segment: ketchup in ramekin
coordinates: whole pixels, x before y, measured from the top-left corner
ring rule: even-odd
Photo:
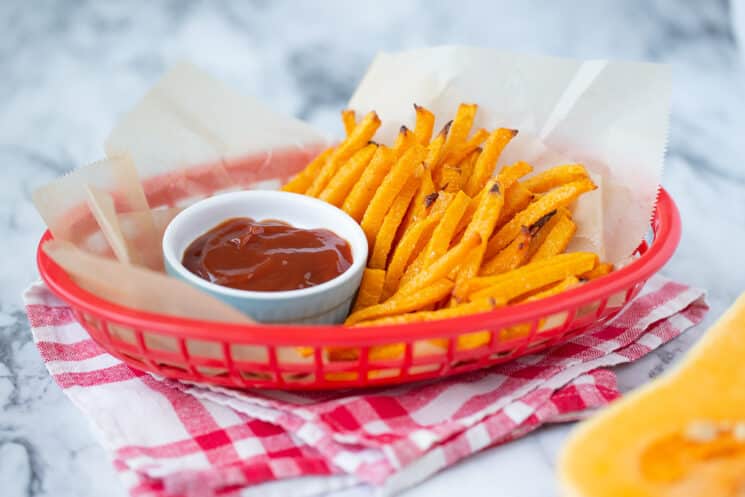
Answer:
[[[352,264],[351,248],[346,240],[328,229],[301,229],[279,220],[265,220],[259,221],[246,217],[228,219],[196,238],[184,251],[182,263],[189,271],[206,280],[222,286],[249,291],[281,291],[296,290],[315,286],[335,278],[346,271]]]

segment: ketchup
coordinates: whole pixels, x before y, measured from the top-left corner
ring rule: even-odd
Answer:
[[[237,289],[256,291],[276,291],[295,290],[314,286],[332,279],[346,271],[352,264],[351,248],[348,242],[331,231],[324,229],[301,229],[277,220],[256,221],[250,218],[232,218],[223,222],[197,238],[185,250],[182,262],[187,269],[199,277],[216,284]]]

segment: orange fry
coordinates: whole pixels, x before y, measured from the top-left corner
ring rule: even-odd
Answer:
[[[306,192],[307,195],[317,197],[342,165],[358,150],[368,144],[381,124],[380,119],[374,111],[367,114],[350,135],[335,149]]]
[[[356,126],[356,115],[354,110],[348,109],[346,109],[341,112],[342,121],[345,129],[346,136],[350,136]]]
[[[338,207],[340,206],[355,183],[360,177],[372,158],[377,148],[376,144],[369,144],[354,154],[347,163],[331,179],[327,185],[320,194],[318,198]]]
[[[490,240],[486,253],[486,257],[492,257],[518,235],[522,226],[530,226],[548,213],[560,207],[566,207],[579,197],[583,193],[593,190],[597,187],[588,178],[575,182],[569,183],[548,192],[520,212],[499,230]]]
[[[532,167],[527,163],[521,161],[511,165],[503,167],[497,176],[499,183],[500,192],[503,192],[511,187],[519,178],[532,171]],[[468,223],[470,223],[487,190],[493,186],[484,186],[475,198],[473,198],[460,222],[456,232],[460,232],[465,229]]]
[[[503,128],[499,128],[491,133],[483,147],[483,151],[480,155],[468,183],[465,188],[465,192],[471,196],[477,195],[492,175],[502,151],[517,133],[517,130]]]
[[[360,178],[342,203],[342,210],[359,222],[375,193],[393,165],[393,151],[389,148],[382,145],[378,147],[376,152]]]
[[[462,103],[457,109],[455,118],[449,132],[447,142],[445,146],[445,152],[442,158],[446,158],[461,147],[466,141],[472,127],[478,107],[476,104],[468,104]]]
[[[613,264],[607,263],[600,263],[591,270],[587,272],[581,274],[580,277],[583,280],[593,280],[610,273],[614,270]]]
[[[385,268],[389,252],[399,226],[403,218],[420,183],[420,176],[412,175],[407,182],[401,192],[397,195],[384,219],[378,232],[374,234],[374,241],[372,254],[368,263],[368,267],[373,268]]]
[[[514,269],[520,266],[527,260],[531,237],[529,229],[523,229],[518,236],[503,249],[492,258],[484,263],[480,271],[480,276],[486,276],[500,274]]]
[[[400,285],[404,284],[421,271],[425,266],[425,262],[430,263],[426,254],[431,253],[429,247],[433,239],[439,239],[445,236],[445,234],[434,231],[430,236],[421,238],[413,252],[418,254],[405,270],[404,274],[400,281]],[[436,217],[440,219],[436,227],[440,227],[442,217],[453,202],[456,197],[454,194],[440,191],[436,193],[436,198],[429,209],[428,217]],[[446,253],[449,243],[442,248],[442,253]],[[442,229],[446,229],[447,225],[443,225]],[[435,194],[429,198],[434,198]]]
[[[448,206],[443,216],[433,234],[425,250],[425,255],[424,264],[429,265],[443,255],[448,249],[455,233],[455,229],[464,213],[470,201],[469,197],[460,190],[455,196]]]
[[[413,323],[443,319],[447,319],[455,317],[483,312],[487,312],[496,308],[504,304],[497,302],[495,299],[488,298],[462,304],[455,307],[445,308],[433,311],[420,311],[359,322],[353,326],[378,326],[400,324]]]
[[[580,279],[573,275],[572,275],[539,291],[517,300],[514,302],[531,302],[559,294],[579,284]]]
[[[445,150],[446,142],[449,135],[449,131],[451,127],[452,121],[446,123],[442,129],[434,139],[429,144],[427,148],[427,155],[425,161],[426,166],[431,170],[434,177]]]
[[[398,160],[409,148],[417,142],[417,140],[413,132],[405,126],[401,126],[400,131],[393,148],[395,156]]]
[[[511,219],[519,212],[526,208],[536,197],[520,183],[516,182],[506,190],[504,204],[502,211],[494,229],[499,229]]]
[[[414,222],[423,218],[432,204],[437,198],[435,191],[435,187],[432,179],[430,170],[426,169],[422,175],[422,179],[416,194],[402,224],[402,229],[405,233]]]
[[[442,215],[442,212],[415,222],[404,234],[395,249],[386,273],[385,283],[383,291],[383,298],[386,298],[394,294],[397,289],[402,276],[413,255],[417,246],[422,238],[426,238],[434,229]]]
[[[321,170],[334,150],[333,147],[325,150],[315,158],[301,171],[298,174],[282,187],[283,191],[298,193],[305,193]]]
[[[394,298],[399,294],[406,294],[415,293],[436,281],[444,278],[449,274],[452,269],[461,264],[465,256],[469,253],[471,249],[478,245],[480,241],[478,235],[465,238],[429,266],[425,267],[420,273],[412,277],[409,281],[402,285],[396,295],[390,298]]]
[[[533,193],[543,193],[557,187],[571,182],[589,178],[587,170],[581,164],[567,164],[553,167],[537,174],[527,179],[523,182],[523,186]]]
[[[393,199],[397,196],[415,170],[421,175],[423,171],[419,166],[425,154],[425,148],[416,143],[400,158],[385,177],[370,201],[360,224],[368,239],[368,242],[371,246],[375,236],[380,227]]]
[[[469,179],[473,172],[478,158],[482,151],[481,147],[477,147],[468,155],[460,162],[461,176],[459,180],[460,190],[467,184]]]
[[[424,107],[414,104],[416,116],[416,122],[414,131],[414,135],[419,143],[426,146],[431,140],[435,118],[434,114]]]
[[[508,301],[532,291],[574,275],[580,274],[593,268],[597,260],[597,254],[583,252],[556,255],[550,258],[528,264],[512,271],[494,276],[477,277],[468,281],[466,290],[471,301],[486,297],[492,297]]]
[[[577,228],[569,215],[562,213],[554,223],[550,226],[545,238],[541,243],[537,245],[535,252],[531,256],[530,261],[532,262],[547,258],[561,253],[565,250],[575,233]]]
[[[387,316],[405,313],[418,310],[428,305],[433,304],[441,300],[449,294],[453,286],[452,282],[446,279],[440,279],[439,281],[435,281],[430,285],[413,294],[402,294],[398,293],[383,303],[371,306],[351,314],[345,321],[345,325],[350,326],[360,322]]]
[[[383,289],[386,274],[384,270],[380,269],[374,269],[366,268],[364,272],[354,305],[351,312],[353,313],[379,303]]]
[[[467,296],[463,292],[465,283],[477,275],[481,266],[486,248],[487,241],[493,230],[502,207],[504,199],[502,192],[500,177],[488,181],[485,187],[485,192],[478,207],[465,231],[464,238],[477,234],[482,242],[471,251],[465,261],[460,265],[456,278],[456,284],[454,295],[457,299],[463,299]]]

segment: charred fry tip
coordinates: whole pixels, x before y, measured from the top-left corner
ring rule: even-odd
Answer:
[[[445,184],[441,187],[441,190],[446,190],[449,185],[449,182]]]
[[[442,129],[439,133],[439,135],[446,136],[449,132],[449,130],[452,125],[453,121],[451,120],[444,125]]]
[[[495,298],[493,297],[489,297],[489,303],[492,308],[497,307],[497,302]]]
[[[520,242],[518,245],[518,249],[522,250],[525,246],[525,243],[524,242]]]
[[[495,181],[494,183],[489,190],[490,193],[499,194],[500,192],[500,190],[499,183]]]
[[[379,146],[379,143],[373,140],[369,140],[367,143],[367,145],[370,145]]]
[[[409,129],[404,125],[403,124],[400,128],[400,133],[405,135],[409,133]]]
[[[519,130],[515,129],[509,129],[510,134],[511,132],[512,137],[516,136],[519,132]]]
[[[590,280],[589,279],[585,277],[579,277],[578,280],[579,283],[585,283]]]
[[[555,208],[554,210],[548,213],[540,218],[534,223],[529,227],[529,232],[532,237],[558,212]]]
[[[424,197],[424,204],[426,208],[429,208],[436,201],[439,196],[439,192],[434,192],[429,194]]]
[[[416,112],[417,111],[418,111],[423,108],[422,107],[415,103],[414,102],[413,106]]]

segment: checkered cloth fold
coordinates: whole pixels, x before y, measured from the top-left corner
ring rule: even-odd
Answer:
[[[93,426],[132,496],[241,496],[265,493],[268,482],[283,495],[313,495],[363,483],[373,486],[380,495],[392,495],[485,448],[520,437],[546,423],[579,419],[619,396],[614,373],[604,368],[637,359],[699,322],[707,310],[702,291],[656,276],[633,303],[611,322],[552,349],[491,368],[442,380],[361,392],[313,392],[243,391],[182,383],[153,376],[131,368],[111,356],[92,341],[65,304],[54,297],[41,283],[31,286],[24,296],[35,342],[50,373]]]

